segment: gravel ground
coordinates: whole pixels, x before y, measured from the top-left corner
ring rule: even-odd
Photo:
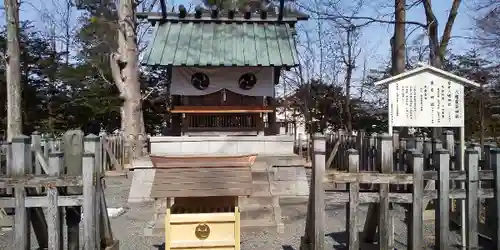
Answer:
[[[114,235],[120,242],[120,250],[138,250],[161,249],[162,238],[156,237],[143,237],[143,229],[152,216],[152,203],[128,205],[126,202],[130,185],[130,180],[123,177],[108,177],[106,181],[106,194],[108,207],[126,207],[126,212],[119,217],[111,219]],[[306,204],[302,203],[294,203],[289,200],[282,200],[282,211],[285,228],[284,234],[278,234],[272,230],[267,230],[253,231],[243,230],[241,238],[241,250],[257,249],[298,250],[300,238],[304,231],[305,224]],[[327,201],[326,213],[327,217],[327,226],[325,238],[326,244],[326,250],[335,249],[346,249],[345,220],[346,216],[344,206],[338,205],[333,205]],[[406,227],[404,223],[404,213],[400,207],[396,206],[395,211],[395,237],[396,249],[406,249]],[[424,224],[424,232],[427,249],[432,249],[434,241],[434,224]],[[12,232],[1,232],[0,239],[0,249],[10,249],[9,244],[12,240]],[[360,218],[366,218],[367,206],[360,206],[359,213]],[[458,242],[458,237],[456,233],[452,233],[449,239],[453,242]],[[378,249],[375,245],[361,247],[364,249]],[[365,221],[359,221],[360,232]],[[483,249],[493,249],[487,247]]]

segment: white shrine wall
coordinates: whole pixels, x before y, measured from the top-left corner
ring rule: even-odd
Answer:
[[[274,136],[227,136],[199,137],[155,136],[150,138],[151,155],[185,155],[202,154],[225,155],[248,154],[271,155],[293,155],[294,143],[293,136],[287,135],[278,135]]]

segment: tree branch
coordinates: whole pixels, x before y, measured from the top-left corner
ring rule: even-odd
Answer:
[[[120,65],[120,60],[121,56],[117,53],[111,53],[110,56],[110,66],[112,74],[113,79],[120,93],[120,97],[123,98],[127,97],[127,89],[125,85],[125,83],[122,76],[122,71]]]
[[[454,22],[458,13],[458,9],[461,3],[461,0],[454,0],[452,4],[452,7],[449,14],[442,37],[439,50],[439,55],[441,58],[442,61],[445,53],[451,37],[451,33]]]
[[[438,22],[436,17],[433,12],[430,0],[423,0],[423,2],[427,23],[427,29],[429,40],[429,46],[431,50],[430,57],[431,55],[431,64],[433,64],[433,66],[440,67],[441,61],[441,57],[437,54],[439,53],[438,49],[439,45],[438,34]]]

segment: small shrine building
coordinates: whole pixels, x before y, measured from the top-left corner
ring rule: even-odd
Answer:
[[[295,41],[295,26],[298,21],[308,19],[306,15],[287,15],[261,10],[253,13],[249,10],[243,13],[230,10],[220,12],[215,8],[209,11],[197,7],[195,13],[189,13],[181,6],[178,13],[152,14],[145,16],[154,26],[155,30],[141,64],[165,68],[170,78],[170,93],[172,100],[170,110],[170,134],[162,138],[152,138],[152,151],[156,140],[186,142],[209,137],[223,137],[246,141],[267,140],[261,138],[277,136],[279,132],[276,120],[275,89],[283,72],[299,65],[299,61]],[[251,140],[247,137],[260,137]]]

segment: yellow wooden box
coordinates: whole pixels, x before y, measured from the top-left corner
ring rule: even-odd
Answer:
[[[227,157],[193,157],[189,158],[179,157],[152,157],[153,164],[157,168],[151,194],[151,198],[167,198],[167,205],[165,215],[165,250],[240,250],[240,213],[238,205],[238,197],[251,195],[252,188],[252,180],[250,166],[255,161],[255,156],[251,156]]]
[[[237,202],[238,197],[190,197],[188,198],[175,198],[173,206],[169,206],[167,201],[167,209],[165,217],[165,250],[195,250],[199,249],[208,250],[240,250],[240,214]]]

